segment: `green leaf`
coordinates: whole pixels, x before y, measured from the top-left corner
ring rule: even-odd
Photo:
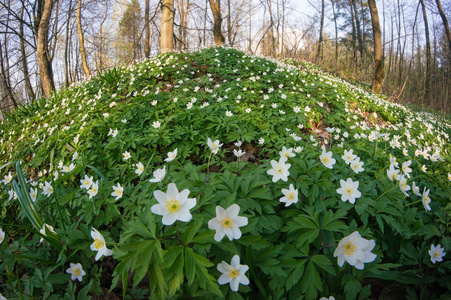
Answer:
[[[349,276],[344,287],[344,291],[346,296],[346,299],[356,299],[361,290],[361,284],[358,280],[351,276]]]
[[[289,290],[300,281],[304,272],[306,259],[303,259],[299,261],[299,265],[295,267],[293,271],[288,277],[286,281],[286,289]]]
[[[318,294],[318,291],[322,291],[322,287],[321,280],[313,262],[310,261],[305,271],[305,273],[302,279],[300,289],[301,287],[301,291],[305,294],[305,298],[308,300],[312,299],[316,299]]]
[[[183,237],[183,243],[186,245],[191,242],[194,236],[198,231],[200,228],[202,224],[202,220],[200,217],[193,222],[191,222],[191,224],[185,231]]]
[[[332,263],[328,257],[324,255],[314,255],[313,257],[312,255],[311,261],[315,263],[315,265],[319,266],[319,267],[327,272],[332,275],[336,275],[335,270],[332,266]]]

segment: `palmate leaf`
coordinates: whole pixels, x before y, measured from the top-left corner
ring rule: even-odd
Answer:
[[[187,247],[185,250],[185,272],[187,280],[189,285],[194,281],[194,277],[196,277],[198,281],[201,288],[206,289],[218,296],[222,295],[216,280],[208,271],[209,270],[205,269],[214,265],[206,258],[194,252],[191,248]]]

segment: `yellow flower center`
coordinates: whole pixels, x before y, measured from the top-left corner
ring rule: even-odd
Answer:
[[[227,228],[231,228],[229,227],[233,226],[233,221],[228,217],[226,217],[222,222],[223,227]]]
[[[121,196],[122,195],[122,191],[119,189],[118,189],[114,192],[116,192],[116,195]]]
[[[427,204],[429,204],[431,201],[430,197],[426,195],[424,197],[424,202]]]
[[[172,213],[178,212],[180,210],[181,206],[180,202],[177,200],[173,198],[170,199],[170,200],[166,202],[166,209]]]
[[[84,185],[89,186],[90,185],[90,181],[89,180],[85,180],[84,183]]]
[[[283,170],[281,166],[279,166],[274,169],[275,173],[280,175],[280,173],[281,175]]]
[[[344,247],[345,251],[345,255],[350,256],[352,256],[357,250],[357,248],[355,244],[351,242],[348,242]]]
[[[287,193],[286,197],[289,201],[293,201],[295,198],[295,196],[293,192],[288,192],[290,193]]]
[[[96,193],[96,188],[95,187],[91,187],[90,189],[90,193],[92,194]]]
[[[219,147],[218,146],[216,143],[212,143],[212,147],[215,148]]]
[[[79,274],[81,273],[79,268],[74,268],[73,271],[73,275],[77,276],[81,275]]]
[[[439,252],[437,250],[433,252],[433,256],[437,258],[438,257],[440,256]]]
[[[228,275],[230,278],[234,278],[238,277],[239,273],[238,270],[234,269],[230,271],[229,271]]]
[[[345,187],[347,188],[344,188],[345,195],[350,196],[353,192],[353,188],[349,187]]]
[[[328,162],[329,164],[330,160],[328,156],[324,156],[326,157],[323,157],[322,162],[323,160],[323,163],[327,164]]]
[[[94,248],[95,246],[96,250],[99,250],[104,247],[105,244],[104,243],[101,239],[95,239],[94,242]]]

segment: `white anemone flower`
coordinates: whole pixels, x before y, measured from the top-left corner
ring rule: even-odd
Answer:
[[[418,196],[422,196],[420,192],[420,190],[418,186],[417,187],[414,181],[412,184],[412,190],[414,194]]]
[[[80,282],[82,281],[82,277],[86,275],[85,271],[83,271],[82,266],[80,263],[75,264],[71,263],[70,264],[70,268],[66,270],[66,273],[71,274],[71,280],[76,280],[77,278]]]
[[[223,144],[220,144],[219,140],[215,140],[214,142],[209,138],[208,137],[207,144],[209,148],[210,148],[212,152],[216,154],[217,153],[219,149]]]
[[[166,193],[157,189],[153,194],[156,199],[158,203],[152,206],[151,209],[152,213],[163,216],[162,221],[163,225],[171,225],[177,220],[184,222],[188,222],[193,218],[189,210],[193,208],[196,204],[196,198],[188,198],[190,192],[187,188],[179,193],[178,189],[174,183],[169,183]]]
[[[355,159],[350,162],[351,169],[356,173],[363,172],[364,170],[364,168],[362,167],[364,163],[363,161],[361,162],[359,157],[356,157]]]
[[[152,183],[161,182],[163,180],[166,174],[166,171],[165,166],[162,168],[158,169],[155,171],[153,173],[154,178],[150,179],[149,182],[154,182]]]
[[[91,236],[94,240],[95,241],[91,244],[90,249],[93,251],[97,251],[97,253],[95,257],[95,261],[97,261],[103,256],[110,256],[113,254],[113,250],[107,249],[105,240],[103,236],[99,231],[92,227]]]
[[[399,171],[398,169],[395,169],[395,165],[394,164],[390,164],[390,166],[388,170],[387,169],[387,174],[388,178],[392,181],[394,180],[398,180],[400,178]]]
[[[337,193],[342,195],[340,199],[344,202],[348,201],[352,204],[354,204],[357,198],[361,197],[361,193],[362,192],[358,191],[359,183],[358,181],[353,182],[352,178],[348,178],[347,181],[345,181],[341,179],[340,182],[341,188],[337,189]]]
[[[216,217],[208,221],[208,228],[216,231],[214,238],[217,242],[221,241],[226,234],[230,241],[234,239],[239,239],[242,234],[239,228],[247,225],[248,221],[247,217],[238,216],[240,209],[239,205],[233,203],[229,208],[225,209],[219,206],[216,206]]]
[[[167,156],[168,154],[168,157],[163,161],[168,162],[172,161],[176,158],[177,154],[177,148],[172,152],[168,152]]]
[[[217,269],[223,274],[219,277],[218,282],[221,286],[230,282],[230,289],[235,292],[238,291],[239,285],[240,284],[244,285],[248,285],[250,282],[248,278],[245,275],[249,268],[247,265],[240,265],[240,259],[238,255],[234,255],[231,261],[230,265],[224,261],[217,265]]]
[[[241,149],[237,151],[236,149],[233,149],[233,152],[235,156],[239,158],[239,157],[243,156],[246,152],[241,150]]]
[[[2,229],[1,227],[0,230],[0,244],[3,243],[5,237],[5,233]]]
[[[343,154],[342,158],[345,162],[346,164],[350,164],[353,160],[357,158],[357,155],[353,154],[353,149],[349,150],[348,152],[348,150],[344,150],[344,156]]]
[[[52,186],[51,186],[50,182],[45,181],[44,184],[43,188],[42,186],[43,191],[43,195],[44,195],[48,197],[49,197],[53,194],[53,190],[54,191]]]
[[[336,161],[333,157],[332,159],[332,151],[326,152],[324,149],[319,157],[321,161],[326,168],[333,169],[333,165],[334,165]]]
[[[289,171],[288,171],[291,166],[291,164],[286,164],[284,159],[285,158],[281,157],[278,162],[274,160],[271,160],[271,163],[272,169],[267,170],[267,174],[273,176],[272,181],[276,182],[280,179],[284,180],[282,181],[287,181],[289,175]]]
[[[11,182],[12,178],[11,172],[8,172],[8,174],[4,176],[4,178],[1,182],[4,184],[9,184]]]
[[[143,172],[144,170],[144,167],[142,163],[140,162],[139,162],[135,165],[136,167],[135,173],[138,174],[139,177]]]
[[[131,154],[127,151],[126,150],[123,154],[123,160],[127,160],[131,158]]]
[[[431,243],[431,248],[428,252],[431,258],[432,263],[440,262],[443,261],[443,257],[447,254],[444,252],[444,248],[442,248],[440,244],[436,246],[432,244]]]
[[[430,189],[426,190],[426,188],[425,186],[422,196],[422,202],[424,207],[426,211],[430,211],[431,209],[430,205],[428,204],[431,202],[431,198],[429,196]]]
[[[237,147],[241,147],[242,143],[242,141],[237,141],[239,142],[235,142],[234,145]]]
[[[114,190],[111,194],[112,197],[116,197],[115,200],[116,200],[120,199],[123,195],[123,187],[118,183],[117,182],[117,186],[112,186],[113,190]]]
[[[72,163],[68,166],[63,166],[62,170],[61,171],[61,172],[66,173],[71,172],[75,167],[76,166]]]
[[[408,193],[407,193],[411,188],[407,183],[407,181],[403,174],[400,178],[399,182],[399,186],[403,194],[409,197]]]
[[[288,160],[289,157],[295,157],[295,154],[293,152],[293,148],[288,148],[288,149],[284,146],[283,145],[282,151],[279,152],[280,155],[285,161]]]
[[[34,188],[30,187],[30,192],[29,192],[31,200],[34,202],[36,201],[37,195],[37,188]]]
[[[85,174],[84,179],[82,179],[80,180],[81,184],[80,188],[83,188],[89,190],[93,182],[93,176],[89,177],[90,176],[86,175]]]
[[[44,224],[42,228],[41,230],[40,228],[40,233],[45,236],[47,236],[46,232],[52,232],[53,234],[57,234],[56,233],[53,228],[53,227],[47,224]],[[40,243],[41,243],[45,240],[42,238],[40,238]]]
[[[403,162],[402,165],[401,169],[404,174],[409,178],[410,178],[410,174],[412,171],[413,170],[409,167],[411,164],[412,163],[410,159],[409,161]]]
[[[356,231],[351,234],[343,238],[339,243],[334,253],[334,257],[338,257],[338,264],[341,268],[346,260],[351,266],[354,266],[361,271],[364,267],[364,263],[368,263],[372,262],[376,259],[377,255],[370,253],[375,246],[375,240],[367,240],[361,237],[358,231]]]
[[[284,194],[284,197],[280,198],[280,200],[278,200],[282,203],[285,203],[285,207],[287,207],[294,203],[297,203],[298,201],[298,190],[294,188],[293,184],[290,184],[289,189],[282,189],[282,193]]]
[[[89,199],[90,199],[96,195],[97,195],[99,188],[98,183],[98,179],[97,181],[92,183],[90,188],[88,190]]]

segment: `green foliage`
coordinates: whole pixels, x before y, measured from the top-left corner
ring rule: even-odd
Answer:
[[[381,286],[393,281],[401,286],[400,292],[410,299],[432,299],[449,296],[451,265],[447,254],[442,261],[433,263],[428,252],[433,244],[450,251],[451,195],[449,143],[450,124],[427,113],[416,112],[384,100],[346,82],[323,73],[314,66],[304,63],[271,61],[226,48],[212,48],[193,53],[166,53],[125,68],[115,68],[53,96],[20,108],[0,125],[2,220],[0,227],[6,233],[0,248],[2,293],[6,298],[83,299],[109,293],[127,299],[211,298],[246,299],[315,299],[332,296],[338,299],[367,299],[378,295]],[[163,225],[161,216],[151,212],[159,193],[166,192],[170,183],[175,183],[179,191],[188,190],[187,197],[197,199],[189,221]],[[375,241],[371,252],[377,256],[359,269],[348,262],[339,267],[335,253],[339,243],[357,230],[362,239]],[[240,207],[239,216],[247,218],[247,225],[240,227],[242,237],[217,241],[209,223],[216,215],[217,206],[227,209],[236,203]],[[237,255],[249,269],[243,275],[250,279],[249,285],[240,284],[237,293],[228,284],[220,285],[218,280],[223,274],[218,266],[230,262]],[[291,149],[286,162],[291,165],[286,179],[275,180],[268,173],[279,160],[283,147]],[[113,255],[94,260],[92,227],[100,231]],[[343,199],[338,191],[347,179],[357,182],[360,195],[352,201]],[[386,172],[396,162],[410,189],[403,193],[399,180],[390,180]],[[351,148],[363,164],[364,171],[355,172],[343,157]],[[66,274],[70,264],[80,263],[86,273],[81,282]],[[329,169],[320,159],[323,146],[336,163]],[[280,203],[291,187],[297,191],[297,201]],[[215,155],[207,145],[207,138],[224,144]],[[155,171],[163,168],[167,172],[160,182],[148,181],[159,175]],[[84,180],[91,178],[97,189],[82,187]],[[177,151],[176,160],[166,161],[168,152]],[[237,159],[232,150],[243,150],[245,154]],[[428,211],[424,194],[428,189],[430,200]],[[413,192],[413,182],[420,188],[419,196]],[[52,186],[53,192],[47,195],[45,186]]]

